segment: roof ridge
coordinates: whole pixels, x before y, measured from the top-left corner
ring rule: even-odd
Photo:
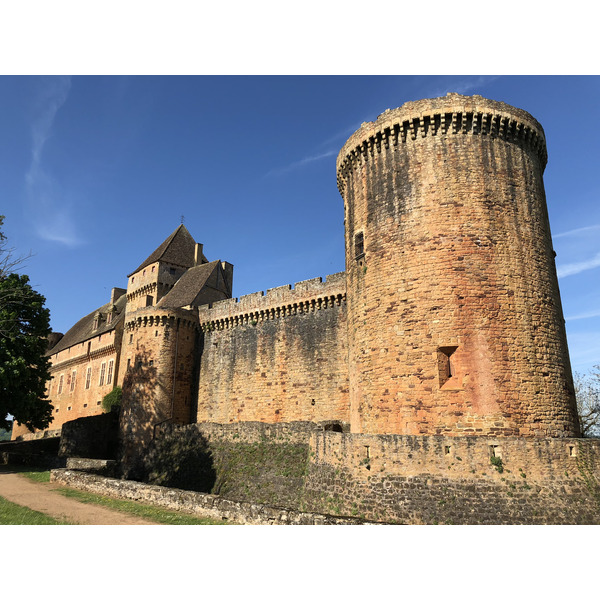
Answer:
[[[177,240],[180,241],[180,247],[173,252],[178,255],[184,254],[178,257],[182,260],[180,262],[164,261],[174,263],[188,268],[195,265],[188,263],[193,262],[193,255],[186,257],[185,246],[191,243],[195,245],[195,241],[183,223],[182,223],[150,254],[146,260],[141,263],[139,267],[127,275],[127,278],[141,270],[150,264],[161,260]]]

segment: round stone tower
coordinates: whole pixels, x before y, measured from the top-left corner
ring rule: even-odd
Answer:
[[[477,96],[467,97],[448,93],[447,97],[411,102],[382,114],[376,121],[363,124],[344,145],[337,159],[338,186],[345,204],[347,290],[350,370],[351,426],[352,432],[437,435],[506,435],[562,437],[579,435],[571,374],[542,177],[547,160],[545,137],[541,125],[525,111]]]
[[[123,389],[123,399],[121,413],[122,461],[126,469],[136,464],[156,434],[157,427],[166,424],[187,424],[194,420],[193,376],[195,372],[196,344],[198,321],[195,311],[183,309],[164,309],[153,306],[139,309],[127,315],[124,328],[121,360],[124,368],[120,370],[120,384]]]

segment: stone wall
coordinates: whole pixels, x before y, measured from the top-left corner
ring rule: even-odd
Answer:
[[[119,419],[119,412],[111,412],[91,417],[81,418],[63,424],[60,441],[59,456],[64,457],[73,457],[95,459],[116,459],[118,451]]]
[[[340,517],[303,512],[259,504],[232,500],[209,494],[165,488],[131,481],[118,480],[69,469],[59,469],[51,472],[51,481],[95,493],[107,495],[120,499],[144,502],[171,510],[175,510],[234,524],[271,525],[358,525],[363,524],[363,520],[349,517]]]
[[[297,283],[294,288],[286,286],[242,297],[214,303],[211,307],[200,307],[198,312],[202,331],[197,410],[197,421],[225,423],[248,421],[285,422],[303,420],[318,422],[332,420],[349,423],[347,371],[347,344],[345,294],[345,273],[327,277],[325,283],[318,279]]]
[[[397,109],[385,111],[375,122],[364,123],[343,147],[337,159],[338,185],[345,204],[351,423],[352,432],[438,435],[575,436],[579,435],[562,309],[559,293],[542,176],[546,161],[545,136],[540,124],[525,112],[494,100],[450,94],[442,98],[410,102]]]
[[[583,439],[532,439],[505,437],[464,437],[352,434],[324,431],[313,423],[238,423],[229,425],[201,424],[186,426],[198,429],[208,442],[216,477],[213,493],[238,501],[249,501],[316,513],[363,518],[379,522],[413,524],[600,524],[600,441]]]

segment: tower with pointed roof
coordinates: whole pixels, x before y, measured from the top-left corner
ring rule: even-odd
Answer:
[[[121,417],[121,428],[124,443],[125,463],[134,464],[145,444],[151,440],[157,427],[165,423],[184,424],[194,420],[194,375],[197,371],[198,306],[231,297],[233,265],[219,261],[208,261],[203,252],[203,245],[196,242],[182,223],[177,229],[128,276],[127,297],[121,362],[123,366],[119,375],[119,382],[123,388],[123,403]]]

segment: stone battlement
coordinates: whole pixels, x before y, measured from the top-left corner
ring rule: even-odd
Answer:
[[[198,312],[201,328],[205,330],[229,328],[237,325],[250,324],[294,314],[310,312],[327,308],[345,302],[346,296],[346,276],[345,271],[327,276],[324,282],[321,277],[297,282],[294,286],[286,285],[268,289],[266,294],[261,291],[235,298],[227,299],[199,307]]]
[[[479,96],[464,96],[457,94],[449,94],[445,97],[408,102],[396,109],[388,109],[373,122],[365,122],[348,140],[339,153],[337,160],[338,186],[341,192],[344,184],[344,176],[357,165],[365,161],[376,152],[381,152],[381,147],[388,148],[420,137],[457,134],[486,135],[493,137],[498,137],[530,147],[537,153],[543,171],[547,161],[547,155],[545,137],[542,126],[527,112],[510,106],[502,102],[492,101]]]

